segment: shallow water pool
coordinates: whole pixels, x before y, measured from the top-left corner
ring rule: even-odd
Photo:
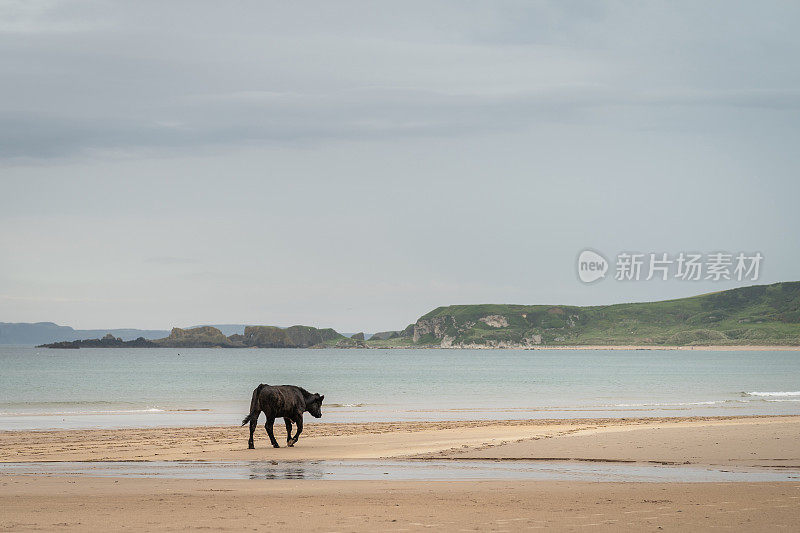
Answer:
[[[503,461],[481,460],[414,460],[396,461],[363,460],[359,461],[270,461],[214,462],[189,461],[117,462],[36,462],[0,464],[0,475],[70,475],[116,477],[191,479],[242,479],[265,480],[285,479],[334,480],[446,480],[457,481],[480,480],[563,480],[609,482],[745,482],[800,481],[800,468],[747,468],[737,469],[690,465],[683,465],[574,461]]]

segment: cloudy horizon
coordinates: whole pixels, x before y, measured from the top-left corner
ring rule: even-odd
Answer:
[[[800,41],[795,28],[800,6],[784,1],[758,5],[746,2],[407,2],[391,8],[364,1],[292,5],[281,3],[0,1],[0,188],[0,247],[0,322],[50,321],[85,329],[128,327],[156,329],[207,323],[302,324],[369,332],[401,328],[437,306],[470,303],[570,304],[588,305],[676,298],[757,283],[797,280],[800,179],[800,71],[796,67]],[[765,261],[758,281],[657,281],[580,283],[574,266],[578,253],[588,247],[611,257],[622,252],[762,252]]]

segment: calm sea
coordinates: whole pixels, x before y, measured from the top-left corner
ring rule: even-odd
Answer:
[[[779,414],[800,414],[800,352],[772,351],[652,351],[394,350],[152,349],[103,349],[53,350],[24,347],[0,347],[0,430],[68,428],[238,424],[248,411],[252,391],[258,383],[295,384],[326,395],[322,422],[595,417]]]

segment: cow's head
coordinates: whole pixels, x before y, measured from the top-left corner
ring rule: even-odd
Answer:
[[[322,402],[324,399],[324,395],[319,395],[317,392],[306,399],[306,410],[310,413],[316,418],[320,418],[322,415],[321,408]]]

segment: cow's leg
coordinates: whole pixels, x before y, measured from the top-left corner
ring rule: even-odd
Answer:
[[[292,446],[292,422],[290,418],[286,417],[284,417],[285,424],[287,433],[287,444],[288,446]]]
[[[297,430],[295,436],[291,440],[289,446],[293,446],[298,440],[303,428],[303,421],[302,414],[294,419],[296,426]]]
[[[275,417],[271,416],[267,418],[265,426],[267,433],[272,444],[274,448],[279,448],[279,445],[275,438],[273,431],[273,427],[275,419]]]
[[[254,442],[253,438],[255,429],[256,429],[258,420],[256,416],[255,418],[251,418],[250,423],[250,434],[248,444],[248,449],[254,449]]]

